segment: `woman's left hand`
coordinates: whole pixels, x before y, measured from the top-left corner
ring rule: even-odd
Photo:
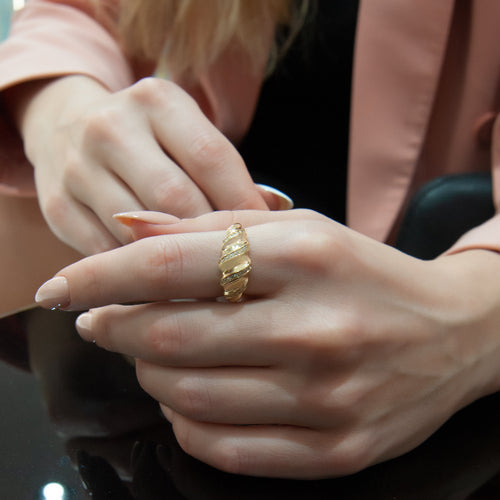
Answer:
[[[76,323],[82,337],[103,347],[136,358],[137,375],[144,389],[159,401],[183,450],[199,459],[225,471],[254,475],[306,478],[344,475],[407,452],[423,441],[459,409],[482,395],[498,390],[500,290],[493,270],[500,266],[499,255],[479,249],[426,262],[417,260],[350,230],[314,212],[297,210],[286,212],[216,212],[176,223],[172,217],[148,213],[129,221],[137,236],[156,235],[105,253],[89,257],[60,271],[57,278],[39,290],[38,301],[44,308],[60,304],[63,309],[93,309]],[[221,295],[217,265],[225,228],[237,221],[247,229],[253,266],[244,302],[230,303],[213,300]],[[151,217],[155,224],[140,222],[141,217]],[[197,301],[175,301],[186,297]]]

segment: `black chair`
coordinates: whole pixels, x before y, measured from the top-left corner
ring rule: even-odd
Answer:
[[[495,211],[492,199],[492,183],[490,173],[484,172],[443,176],[432,181],[421,188],[412,199],[402,222],[396,242],[395,247],[408,254],[423,259],[433,259],[450,247],[464,233],[485,221],[494,215]]]

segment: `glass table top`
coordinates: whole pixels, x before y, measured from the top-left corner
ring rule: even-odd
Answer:
[[[14,346],[3,341],[3,358],[10,359],[0,363],[0,388],[3,402],[1,412],[0,498],[10,500],[130,499],[139,500],[167,499],[234,500],[266,499],[407,500],[461,499],[480,500],[500,498],[500,394],[484,398],[457,414],[419,448],[397,459],[372,467],[352,476],[316,481],[298,481],[237,476],[218,471],[186,455],[177,444],[169,425],[162,416],[156,403],[143,392],[136,381],[133,365],[122,356],[107,352],[80,340],[73,327],[75,316],[69,313],[34,310],[23,315],[27,339],[26,345],[19,343],[19,338],[11,336]],[[5,340],[8,332],[0,332]]]

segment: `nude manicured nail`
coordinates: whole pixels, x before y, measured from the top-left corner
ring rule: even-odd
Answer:
[[[79,334],[84,340],[89,341],[93,341],[92,336],[91,327],[92,319],[90,313],[87,312],[80,315],[77,319],[75,324]]]
[[[261,184],[257,184],[260,188],[269,193],[273,194],[278,200],[279,207],[278,210],[291,210],[294,206],[294,202],[289,196],[273,187],[267,185]]]
[[[172,224],[180,221],[180,219],[172,215],[159,212],[149,211],[139,211],[137,212],[125,212],[114,214],[113,218],[126,226],[132,226],[135,222],[139,222],[151,224],[160,224],[158,225]]]
[[[63,309],[69,306],[70,302],[69,288],[68,283],[65,277],[55,277],[43,284],[38,290],[35,296],[36,303],[43,308],[50,309],[58,308]]]

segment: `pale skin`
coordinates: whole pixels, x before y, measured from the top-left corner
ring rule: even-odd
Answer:
[[[119,92],[112,93],[95,80],[82,74],[21,84],[8,90],[6,99],[23,138],[26,154],[33,165],[39,203],[44,217],[52,231],[60,240],[85,255],[97,253],[131,241],[130,231],[112,218],[113,213],[143,209],[156,210],[182,217],[192,217],[215,210],[228,209],[278,209],[282,200],[254,184],[241,157],[231,143],[207,118],[194,100],[176,84],[155,78],[146,78]]]
[[[260,211],[218,212],[180,221],[169,215],[145,212],[120,217],[136,238],[153,236],[105,253],[89,257],[61,270],[38,294],[39,304],[47,308],[60,304],[65,310],[90,310],[76,322],[81,337],[105,348],[135,357],[138,377],[144,389],[158,401],[184,451],[224,471],[254,475],[306,478],[328,477],[352,473],[375,463],[403,454],[421,443],[460,408],[499,389],[500,323],[500,285],[495,278],[500,267],[499,254],[486,250],[470,250],[424,262],[361,235],[317,213],[299,210],[279,213]],[[245,302],[235,304],[214,300],[222,294],[218,282],[217,261],[225,228],[238,221],[247,229],[253,265]],[[196,302],[169,301],[182,298],[197,298]]]
[[[31,307],[36,288],[63,266],[82,257],[112,248],[132,240],[131,231],[111,217],[116,212],[147,208],[160,210],[180,216],[193,216],[218,208],[284,209],[290,207],[290,201],[253,183],[244,163],[233,145],[206,118],[193,99],[175,84],[152,78],[146,79],[118,93],[111,93],[94,79],[81,75],[75,75],[47,80],[28,82],[6,90],[5,102],[9,107],[24,142],[25,152],[33,165],[38,199],[18,198],[0,195],[0,230],[2,262],[6,264],[0,271],[1,283],[17,284],[7,289],[0,303],[0,317]],[[231,193],[217,180],[220,174],[237,186]]]

